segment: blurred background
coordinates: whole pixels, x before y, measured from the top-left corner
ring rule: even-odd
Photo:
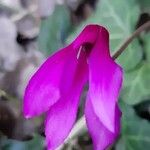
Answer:
[[[105,26],[110,31],[110,46],[112,54],[116,51],[127,38],[129,36],[139,27],[150,20],[150,0],[0,0],[0,150],[44,150],[46,147],[44,140],[44,129],[43,124],[44,116],[28,120],[25,120],[22,114],[22,101],[25,87],[31,76],[44,60],[50,55],[58,49],[70,43],[83,28],[86,24],[93,23]],[[121,56],[116,61],[123,67],[125,75],[124,78],[124,82],[120,98],[120,107],[123,113],[122,116],[122,126],[121,133],[118,139],[110,149],[113,150],[150,150],[150,33],[148,29],[132,42]],[[86,130],[83,130],[65,144],[61,149],[66,150],[92,150],[92,142]],[[82,98],[78,114],[78,119],[83,115],[84,107],[85,93],[83,92]]]

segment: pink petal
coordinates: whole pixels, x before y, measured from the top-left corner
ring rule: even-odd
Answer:
[[[86,102],[85,115],[88,129],[89,129],[90,134],[92,138],[94,149],[95,150],[103,150],[108,148],[114,142],[117,137],[119,133],[120,127],[120,118],[121,114],[119,109],[117,105],[115,108],[115,130],[116,131],[112,132],[106,128],[95,113],[95,112],[92,105],[91,99],[88,97]]]
[[[29,82],[26,89],[24,99],[24,114],[27,118],[35,116],[40,114],[48,110],[54,103],[58,101],[58,100],[61,96],[61,91],[60,87],[61,85],[62,75],[64,71],[66,68],[65,64],[68,63],[68,58],[72,57],[72,54],[74,54],[74,50],[73,52],[72,47],[71,45],[57,52],[52,56],[45,61],[45,62],[38,70],[33,76]]]
[[[95,42],[97,38],[98,32],[99,34],[99,29],[102,27],[98,25],[90,24],[92,25],[87,25],[83,30],[73,42],[73,45],[74,49],[78,49],[82,44],[82,46],[88,44],[89,44],[93,45]]]
[[[101,27],[97,36],[97,39],[89,55],[88,61],[89,67],[89,95],[96,115],[106,128],[112,132],[115,132],[115,112],[116,104],[118,99],[119,93],[121,87],[122,79],[122,69],[114,62],[110,56],[109,51],[109,36],[107,30],[102,27]]]
[[[78,59],[76,58],[77,54],[77,52],[74,56],[70,57],[70,61],[68,58],[68,62],[66,65],[66,70],[63,74],[62,80],[63,84],[62,91],[63,92],[62,96],[59,101],[52,106],[49,111],[47,115],[47,119],[45,124],[46,128],[45,130],[47,145],[48,143],[48,149],[51,150],[55,149],[55,148],[63,142],[68,135],[75,121],[76,117],[79,100],[82,89],[84,85],[87,81],[87,77],[88,73],[86,61],[85,52],[82,51],[79,58]]]

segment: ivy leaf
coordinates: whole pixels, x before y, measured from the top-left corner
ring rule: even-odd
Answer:
[[[116,150],[140,150],[144,149],[145,150],[149,150],[150,146],[150,123],[146,120],[139,118],[135,113],[132,107],[131,107],[124,103],[121,104],[121,109],[123,113],[122,116],[122,132],[121,137],[119,141],[116,146]]]
[[[40,32],[38,40],[39,45],[39,49],[45,53],[47,55],[51,54],[53,52],[59,48],[64,46],[65,39],[69,30],[70,26],[70,21],[68,9],[63,5],[57,5],[53,14],[46,19],[41,22]]]
[[[148,99],[150,99],[150,68],[150,64],[147,62],[143,62],[139,68],[131,72],[125,74],[124,81],[124,86],[121,94],[121,98],[127,103],[131,105],[138,104],[138,103]]]
[[[140,13],[139,5],[137,4],[136,0],[127,0],[123,1],[117,0],[100,0],[97,6],[96,12],[86,21],[81,24],[77,29],[74,34],[73,34],[69,37],[69,41],[71,41],[83,28],[86,24],[90,24],[92,23],[102,25],[106,27],[109,30],[110,34],[110,45],[112,52],[113,52],[119,48],[121,44],[127,37],[131,35],[134,30],[136,24]],[[130,70],[134,68],[141,61],[142,57],[142,51],[140,46],[137,40],[136,40],[131,43],[123,54],[118,59],[120,64],[122,65],[125,70]]]
[[[144,39],[144,49],[146,56],[146,60],[150,62],[150,33],[146,33],[148,34],[144,34],[143,41]]]
[[[140,1],[142,0],[137,0],[140,5],[141,8],[143,12],[149,12],[150,10],[150,1],[148,0],[144,0]]]

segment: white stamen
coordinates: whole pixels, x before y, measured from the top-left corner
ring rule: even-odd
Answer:
[[[81,52],[81,51],[83,47],[81,45],[77,54],[77,59],[79,59]]]

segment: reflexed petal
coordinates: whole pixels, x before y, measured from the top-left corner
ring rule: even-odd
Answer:
[[[119,133],[120,129],[120,120],[121,114],[119,109],[117,105],[115,108],[115,129],[114,133],[113,133],[105,127],[98,117],[95,113],[91,102],[91,100],[88,96],[87,102],[86,100],[85,114],[87,125],[88,128],[93,142],[94,150],[104,150],[110,146],[114,141],[117,137]]]
[[[72,56],[66,65],[66,70],[63,75],[63,83],[65,84],[61,84],[64,86],[63,93],[63,94],[59,101],[52,106],[49,111],[47,115],[47,119],[45,124],[46,128],[45,130],[46,138],[49,150],[53,150],[54,149],[63,142],[71,130],[76,118],[76,116],[79,100],[82,89],[84,85],[87,81],[87,68],[85,53],[82,51],[78,60],[76,57],[76,55]]]
[[[60,87],[61,85],[62,75],[65,69],[65,65],[67,62],[68,57],[70,59],[74,53],[73,49],[72,51],[72,47],[71,45],[57,52],[52,56],[45,61],[45,62],[33,76],[29,82],[25,92],[24,101],[24,114],[28,119],[28,117],[32,117],[36,115],[38,115],[48,110],[50,106],[51,106],[60,98],[61,94]]]
[[[109,51],[109,40],[108,33],[105,28],[100,28],[99,33],[96,40],[94,45],[89,55],[88,61],[89,67],[89,93],[93,107],[94,110],[96,114],[100,120],[104,125],[108,129],[112,132],[114,132],[115,128],[115,109],[118,98],[119,92],[121,87],[122,79],[122,69],[114,62],[110,56]]]

